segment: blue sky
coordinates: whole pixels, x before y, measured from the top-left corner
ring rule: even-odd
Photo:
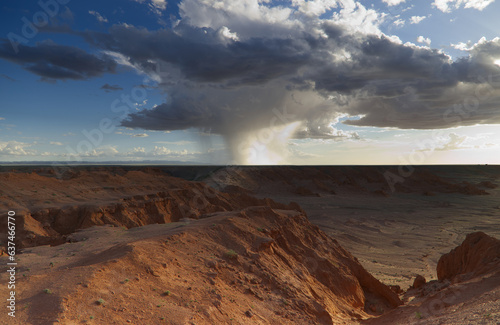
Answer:
[[[375,1],[294,0],[290,1],[224,0],[135,0],[93,1],[43,0],[39,1],[3,1],[0,28],[0,162],[25,161],[175,161],[222,164],[409,164],[500,163],[499,147],[500,141],[500,42],[498,38],[500,3],[493,0]]]

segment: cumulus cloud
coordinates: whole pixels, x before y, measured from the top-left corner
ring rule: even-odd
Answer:
[[[400,26],[404,26],[405,24],[405,20],[401,19],[398,19],[394,21],[393,24],[399,27]]]
[[[456,10],[463,6],[463,7],[467,8],[476,9],[481,11],[496,0],[434,0],[432,5],[443,12],[451,12],[451,10]]]
[[[426,16],[412,16],[410,19],[411,24],[418,24],[423,21],[423,20],[427,18]]]
[[[19,51],[20,52],[16,53],[9,42],[5,41],[0,44],[0,58],[10,61],[19,65],[24,69],[42,77],[42,80],[63,80],[72,79],[77,80],[86,79],[99,76],[105,73],[111,73],[115,72],[116,62],[109,57],[105,55],[96,56],[76,47],[59,45],[49,40],[38,43],[34,46],[18,45]]]
[[[418,43],[422,43],[428,45],[426,46],[430,46],[431,44],[431,40],[430,38],[426,38],[422,36],[418,36],[417,41]]]
[[[336,0],[312,0],[308,1],[304,0],[292,0],[292,4],[298,7],[299,12],[305,13],[305,14],[314,16],[318,16],[323,14],[332,8],[336,8],[338,4]]]
[[[407,0],[381,0],[389,6],[395,6],[405,2]]]
[[[459,50],[463,51],[467,51],[471,49],[471,41],[466,42],[468,43],[462,42],[461,42],[454,44],[452,42],[451,46],[456,49]]]
[[[33,150],[28,149],[31,145],[31,144],[15,141],[0,142],[0,156],[31,156],[35,155],[36,152]]]

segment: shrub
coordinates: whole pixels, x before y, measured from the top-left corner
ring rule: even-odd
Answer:
[[[231,249],[232,250],[227,251],[225,254],[226,257],[232,259],[236,259],[238,257],[238,253]]]

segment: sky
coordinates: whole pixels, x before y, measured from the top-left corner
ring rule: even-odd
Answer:
[[[56,161],[65,162],[97,162],[279,165],[351,165],[500,164],[500,2],[493,0],[439,0],[423,1],[401,0],[362,1],[344,0],[115,0],[109,1],[41,0],[37,1],[2,1],[0,27],[0,162]]]

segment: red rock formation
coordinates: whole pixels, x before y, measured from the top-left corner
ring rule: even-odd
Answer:
[[[156,169],[146,168],[141,171],[106,170],[99,168],[91,171],[79,170],[69,170],[62,179],[58,179],[51,173],[41,169],[40,174],[32,173],[0,173],[0,185],[6,194],[0,202],[0,210],[15,210],[17,218],[16,223],[18,230],[18,248],[65,243],[65,237],[79,229],[108,224],[120,227],[131,228],[150,224],[174,222],[187,218],[196,219],[215,212],[236,210],[249,206],[268,206],[279,209],[288,209],[303,212],[297,204],[281,204],[267,198],[259,199],[249,195],[244,190],[225,193],[214,189],[201,182],[191,182],[170,176]],[[6,218],[0,220],[0,228],[6,226]]]
[[[157,324],[162,317],[174,324],[228,324],[232,323],[281,324],[351,324],[372,314],[379,314],[401,304],[396,293],[369,274],[357,260],[334,240],[308,221],[305,216],[295,211],[273,209],[261,206],[247,208],[239,211],[225,212],[181,226],[149,225],[146,232],[139,228],[128,231],[119,228],[101,227],[83,231],[88,237],[84,244],[76,243],[53,247],[34,248],[38,253],[50,256],[54,266],[50,267],[30,264],[31,259],[40,260],[39,255],[27,253],[23,260],[23,266],[31,268],[30,277],[22,280],[20,298],[31,302],[12,324],[52,324],[56,318],[63,323],[75,323],[92,317],[95,322],[103,324],[126,324],[128,319],[141,324]],[[54,292],[39,300],[44,288],[49,288]],[[132,234],[137,236],[127,242],[113,243]],[[51,308],[47,308],[46,300],[50,298]],[[105,231],[108,235],[104,236],[98,231]]]
[[[484,274],[494,270],[500,270],[500,240],[487,235],[482,232],[476,232],[467,235],[462,244],[440,258],[437,267],[438,280],[451,280],[460,275],[469,273],[473,276]]]
[[[424,277],[421,275],[417,275],[413,283],[412,287],[416,289],[418,289],[425,285],[426,281],[425,277]]]

